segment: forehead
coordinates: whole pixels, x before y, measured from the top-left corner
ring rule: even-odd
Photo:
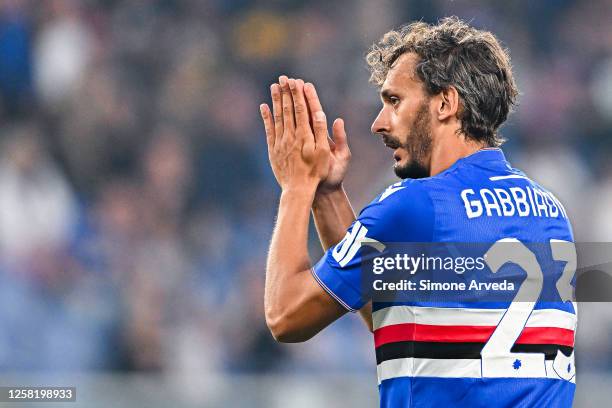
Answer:
[[[388,72],[381,88],[381,93],[405,91],[415,91],[422,90],[422,83],[416,75],[415,68],[419,60],[418,54],[413,53],[407,53],[400,56],[394,63]]]

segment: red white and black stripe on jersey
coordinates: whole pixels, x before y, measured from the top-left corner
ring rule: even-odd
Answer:
[[[480,362],[482,349],[495,330],[507,309],[450,308],[422,307],[397,305],[374,311],[373,320],[376,355],[380,381],[398,376],[480,377]],[[552,363],[559,351],[573,360],[574,335],[577,315],[556,309],[540,309],[533,311],[520,335],[512,348],[511,352],[541,353],[545,354],[545,363],[553,374]]]

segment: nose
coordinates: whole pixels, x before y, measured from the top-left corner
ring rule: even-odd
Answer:
[[[374,135],[381,133],[389,133],[390,130],[388,116],[385,107],[383,107],[378,114],[371,126],[371,131]]]

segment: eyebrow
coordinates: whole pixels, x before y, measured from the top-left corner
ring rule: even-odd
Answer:
[[[388,89],[383,89],[385,90],[381,90],[380,95],[381,99],[390,99],[391,96],[395,94]]]

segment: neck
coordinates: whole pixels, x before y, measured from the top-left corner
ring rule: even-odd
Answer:
[[[454,133],[438,139],[436,143],[432,147],[430,165],[430,176],[434,176],[444,171],[450,167],[458,160],[472,154],[485,147],[484,143],[475,141],[467,138],[463,135],[458,136]]]

